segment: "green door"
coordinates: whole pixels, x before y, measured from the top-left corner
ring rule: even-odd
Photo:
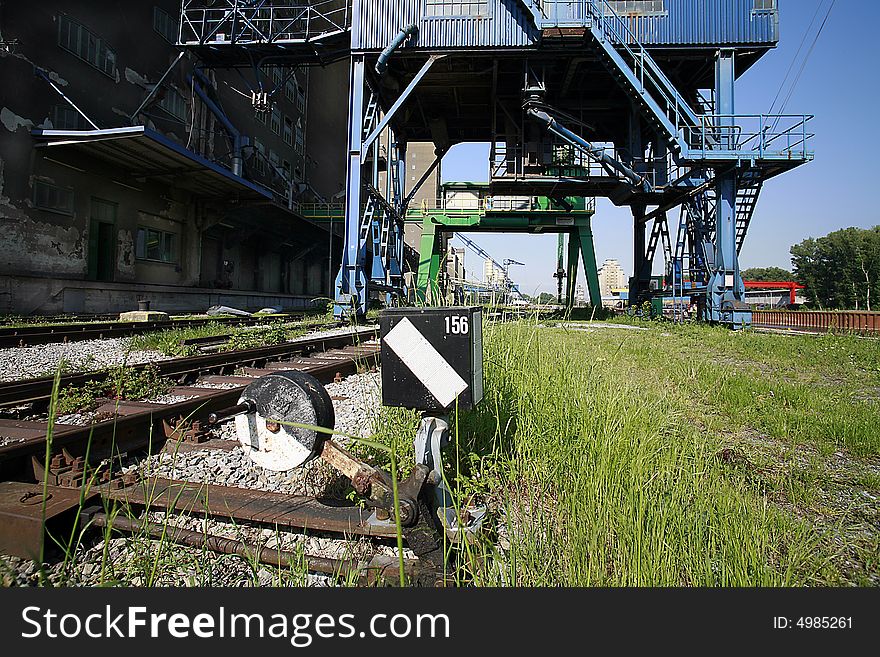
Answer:
[[[117,204],[93,198],[91,199],[91,216],[88,242],[89,246],[88,257],[88,279],[93,280],[107,282],[113,281],[115,275],[117,242],[116,237],[116,226]]]

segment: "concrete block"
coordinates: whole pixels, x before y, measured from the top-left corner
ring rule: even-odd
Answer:
[[[157,311],[131,311],[120,313],[119,317],[120,321],[131,322],[149,322],[168,321],[170,318],[168,313]]]

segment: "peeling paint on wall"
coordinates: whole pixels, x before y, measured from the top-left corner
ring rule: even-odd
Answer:
[[[56,275],[84,275],[86,264],[84,258],[84,241],[82,233],[77,227],[57,225],[30,220],[22,211],[10,212],[5,208],[0,217],[0,232],[5,237],[0,242],[0,261],[5,271],[25,273],[30,272],[51,272]]]
[[[149,88],[150,84],[149,79],[141,75],[132,69],[130,68],[126,68],[124,74],[126,81],[130,83],[141,87],[145,89]]]
[[[34,122],[18,115],[13,112],[7,107],[3,107],[0,111],[0,122],[8,131],[13,132],[23,127],[29,129],[34,128]]]
[[[118,232],[117,247],[117,273],[122,280],[130,279],[134,280],[135,274],[134,242],[131,230],[120,229]]]

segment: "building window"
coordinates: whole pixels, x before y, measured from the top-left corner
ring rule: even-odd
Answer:
[[[159,106],[174,117],[181,120],[186,120],[188,116],[187,103],[182,94],[175,89],[167,86],[164,91],[164,95],[158,103]]]
[[[293,144],[293,124],[291,119],[285,117],[284,120],[283,136],[283,140],[287,145],[292,146]]]
[[[68,105],[55,105],[52,110],[51,119],[53,127],[58,130],[82,130],[87,129],[86,122],[78,112]]]
[[[291,76],[287,81],[285,85],[285,96],[287,100],[291,102],[295,102],[296,98],[297,84],[294,78]]]
[[[37,179],[34,183],[34,206],[40,209],[67,215],[74,215],[74,191],[71,189],[57,186]]]
[[[145,227],[138,227],[136,247],[136,255],[137,259],[171,263],[176,262],[176,234]]]
[[[59,30],[58,43],[62,47],[106,74],[115,78],[116,72],[116,53],[103,40],[69,17],[63,14],[58,17]]]
[[[296,152],[302,154],[304,150],[304,132],[300,121],[298,118],[296,125],[296,142],[295,146]]]
[[[623,16],[632,16],[663,15],[665,12],[664,0],[607,0],[606,10],[612,10],[617,14]]]
[[[754,11],[773,11],[777,9],[777,0],[754,0]]]
[[[297,83],[296,88],[296,105],[297,109],[301,114],[305,113],[306,104],[306,100],[305,91]]]
[[[255,171],[264,175],[266,171],[266,164],[265,160],[266,156],[265,147],[260,141],[255,139],[254,142],[254,157],[253,159]]]
[[[281,160],[278,154],[274,151],[270,149],[268,157],[272,175],[276,175],[280,166]]]
[[[153,24],[154,31],[161,35],[164,39],[173,44],[177,42],[177,21],[169,14],[158,7],[154,7]]]
[[[488,16],[488,0],[426,0],[426,16],[434,17]]]
[[[273,107],[271,117],[271,129],[274,134],[280,135],[282,131],[282,117],[280,109],[277,107]]]

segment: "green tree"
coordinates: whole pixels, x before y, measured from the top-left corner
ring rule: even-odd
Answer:
[[[848,228],[833,232],[824,237],[808,239],[791,247],[791,254],[796,280],[807,287],[806,294],[811,303],[821,308],[836,309],[870,309],[877,306],[878,288],[880,281],[880,225],[870,229]]]
[[[791,281],[793,276],[790,271],[777,267],[756,267],[746,269],[741,271],[741,275],[744,280],[753,281]]]

